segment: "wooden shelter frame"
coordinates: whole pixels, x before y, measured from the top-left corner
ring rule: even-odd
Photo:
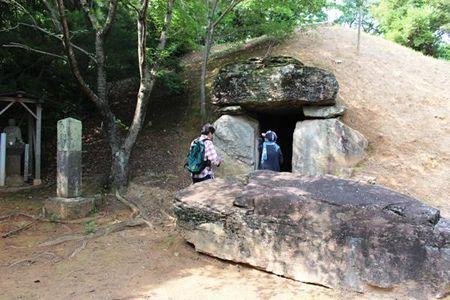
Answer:
[[[35,155],[30,155],[30,160],[34,160],[34,176],[33,185],[38,185],[42,183],[41,178],[41,142],[42,120],[42,100],[36,97],[21,91],[0,94],[0,102],[7,102],[6,106],[0,109],[0,117],[11,107],[15,104],[20,105],[28,112],[28,131],[27,133],[28,137],[29,151]]]

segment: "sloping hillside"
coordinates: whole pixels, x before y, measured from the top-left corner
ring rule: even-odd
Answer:
[[[363,133],[368,139],[370,144],[367,158],[355,171],[355,177],[376,177],[376,182],[402,192],[415,196],[440,209],[446,216],[450,216],[449,198],[450,190],[450,63],[424,56],[417,52],[377,37],[366,34],[362,34],[360,55],[356,54],[356,31],[340,27],[322,27],[317,29],[298,33],[291,39],[274,49],[273,54],[289,55],[297,58],[306,64],[324,68],[334,73],[340,85],[339,96],[348,109],[343,121]]]

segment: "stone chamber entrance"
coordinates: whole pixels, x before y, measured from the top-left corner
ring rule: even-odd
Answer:
[[[281,171],[286,172],[292,172],[293,136],[297,122],[304,120],[305,118],[303,114],[273,114],[261,113],[256,115],[256,119],[258,120],[260,128],[260,132],[263,133],[269,130],[274,131],[278,137],[277,142],[280,147],[283,154],[284,162],[281,166]]]
[[[220,171],[220,175],[233,175],[247,173],[258,168],[260,159],[258,141],[263,131],[274,130],[278,137],[277,141],[283,153],[284,161],[280,171],[298,173],[311,176],[327,174],[344,177],[350,177],[353,169],[364,157],[368,142],[363,135],[342,122],[341,117],[347,109],[337,99],[339,85],[334,75],[325,69],[307,66],[293,57],[254,58],[224,66],[219,71],[213,83],[212,103],[218,107],[218,113],[222,116],[214,122],[216,129],[215,144],[226,163]]]

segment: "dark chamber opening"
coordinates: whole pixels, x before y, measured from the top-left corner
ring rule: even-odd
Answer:
[[[297,122],[303,120],[304,118],[303,114],[296,114],[294,115],[290,114],[284,115],[262,114],[258,114],[257,118],[259,122],[260,126],[261,133],[265,132],[269,130],[275,131],[278,137],[277,142],[281,149],[284,158],[284,162],[281,167],[281,171],[286,172],[292,172],[292,157],[293,139],[293,135],[295,128]]]

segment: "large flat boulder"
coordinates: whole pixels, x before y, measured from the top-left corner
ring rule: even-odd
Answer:
[[[246,61],[227,65],[220,70],[213,83],[213,103],[220,106],[240,105],[248,111],[278,113],[297,113],[302,111],[302,107],[306,105],[333,105],[339,88],[337,80],[333,74],[322,69],[306,66],[296,59],[289,57],[270,57],[266,59],[253,58]]]
[[[368,144],[367,140],[362,134],[346,125],[337,119],[332,119],[306,120],[297,123],[294,131],[293,138],[292,172],[307,175],[318,175],[329,174],[344,177],[349,177],[352,172],[352,168],[362,160],[365,156],[365,150]]]
[[[192,243],[196,250],[219,258],[248,264],[267,271],[301,281],[363,292],[375,288],[406,292],[409,298],[425,299],[434,296],[442,296],[450,291],[450,221],[440,217],[439,211],[407,196],[379,186],[365,184],[329,176],[308,177],[298,174],[257,171],[245,177],[231,177],[203,182],[189,187],[176,195],[175,208],[177,226],[188,242]]]
[[[222,115],[214,124],[216,131],[214,137],[214,144],[219,155],[225,162],[218,168],[217,173],[220,176],[243,174],[249,173],[250,171],[254,170],[256,165],[255,158],[258,157],[257,138],[259,134],[259,123],[252,118],[245,116]]]

